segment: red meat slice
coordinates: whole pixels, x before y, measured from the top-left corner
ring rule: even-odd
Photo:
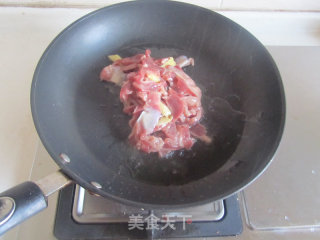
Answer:
[[[183,113],[183,109],[184,103],[180,97],[176,94],[173,94],[168,96],[166,102],[171,112],[173,119],[174,120],[178,119],[181,114]]]

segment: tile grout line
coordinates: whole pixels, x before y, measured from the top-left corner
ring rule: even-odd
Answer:
[[[40,145],[40,142],[38,138],[38,140],[35,148],[34,155],[31,168],[29,174],[28,179],[30,182],[32,174],[34,168],[35,162],[37,155]],[[21,231],[20,225],[15,228],[17,228],[16,237],[15,235],[15,240],[19,240],[20,239],[19,235],[20,237],[20,229]]]
[[[223,0],[220,0],[219,9],[222,9],[223,4]]]
[[[37,8],[58,8],[73,9],[71,8],[78,9],[84,9],[97,8],[95,9],[106,7],[114,4],[99,5],[101,4],[68,4],[50,4],[28,3],[0,3],[0,7],[16,7]],[[278,12],[291,13],[319,13],[320,9],[313,10],[313,9],[302,10],[284,9],[271,9],[249,8],[242,8],[244,9],[237,8],[223,7],[223,0],[220,0],[219,6],[217,7],[208,7],[208,9],[215,11],[221,11],[242,12],[275,12],[280,13]]]
[[[29,173],[28,180],[31,180],[31,178],[33,170],[35,163],[35,162],[37,155],[40,145],[40,142],[38,138],[38,140],[35,148],[34,155],[31,168]]]

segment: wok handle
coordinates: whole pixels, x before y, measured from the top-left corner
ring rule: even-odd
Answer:
[[[47,197],[54,192],[71,183],[71,180],[69,179],[59,171],[35,182],[28,181],[20,184],[0,194],[0,236],[2,235],[10,229],[32,216],[43,210],[48,207]]]
[[[38,185],[32,182],[24,182],[0,194],[0,236],[13,227],[17,225],[22,222],[28,218],[41,211],[47,207],[47,199],[40,189]]]

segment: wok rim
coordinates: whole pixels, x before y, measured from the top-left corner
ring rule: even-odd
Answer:
[[[269,52],[263,44],[252,34],[247,30],[235,22],[224,16],[218,13],[202,7],[187,3],[172,1],[167,1],[156,0],[155,2],[164,2],[168,3],[172,2],[182,6],[187,6],[200,9],[200,10],[208,12],[211,14],[217,14],[225,20],[230,22],[236,25],[253,37],[263,49],[267,57],[271,64],[277,79],[279,89],[281,97],[281,117],[276,138],[270,151],[263,164],[259,168],[258,174],[247,177],[247,179],[229,189],[222,194],[212,197],[190,203],[172,204],[153,204],[140,201],[140,202],[130,200],[113,195],[104,190],[98,189],[71,170],[65,167],[64,163],[56,156],[60,155],[56,153],[49,147],[49,142],[45,139],[44,134],[40,127],[41,124],[39,120],[35,102],[35,89],[38,79],[39,72],[41,71],[41,67],[45,59],[49,52],[58,40],[67,32],[77,25],[96,14],[106,9],[110,9],[120,7],[124,5],[129,5],[138,3],[142,1],[123,2],[95,10],[83,16],[67,26],[52,40],[42,55],[35,70],[32,81],[30,99],[32,116],[35,127],[41,141],[47,151],[51,157],[59,166],[63,172],[78,184],[86,189],[102,196],[116,201],[126,205],[140,207],[144,207],[148,209],[162,209],[185,208],[208,203],[227,198],[232,195],[237,193],[247,187],[251,183],[261,176],[266,170],[274,159],[276,152],[279,147],[284,130],[286,115],[286,104],[284,88],[280,73],[274,60]]]

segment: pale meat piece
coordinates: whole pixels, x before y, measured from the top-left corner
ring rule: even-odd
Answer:
[[[121,59],[118,55],[113,63],[103,68],[100,74],[100,80],[111,82],[121,86],[120,95],[120,100],[124,106],[123,111],[132,117],[129,124],[132,129],[129,138],[130,143],[140,150],[148,153],[157,152],[161,158],[173,151],[183,149],[191,149],[197,138],[207,144],[211,142],[211,138],[207,136],[207,132],[204,126],[200,122],[203,113],[201,105],[201,90],[190,77],[181,68],[190,65],[194,65],[194,60],[185,56],[181,56],[175,59],[171,57],[159,59],[155,59],[150,56],[150,50],[146,50],[145,54],[141,54]]]

